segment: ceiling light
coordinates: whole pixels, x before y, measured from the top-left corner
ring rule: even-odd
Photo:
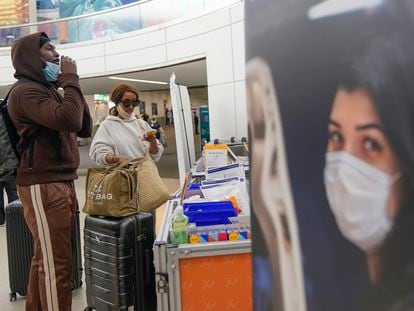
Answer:
[[[327,0],[322,2],[311,7],[308,12],[308,19],[317,19],[335,15],[347,13],[358,10],[365,9],[370,9],[375,7],[381,4],[384,0]]]
[[[166,85],[169,83],[165,82],[159,81],[143,80],[139,79],[126,78],[120,77],[111,76],[107,78],[117,80],[131,81],[144,83],[157,84]]]

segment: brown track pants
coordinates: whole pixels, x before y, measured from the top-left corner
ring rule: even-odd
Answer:
[[[55,183],[40,184],[28,186],[17,186],[24,212],[24,216],[34,240],[34,256],[32,260],[26,302],[26,311],[71,311],[71,233],[74,227],[75,213],[77,201],[73,182],[59,182]]]

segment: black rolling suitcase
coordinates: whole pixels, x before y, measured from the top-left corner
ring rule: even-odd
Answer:
[[[33,239],[24,219],[22,207],[20,201],[14,201],[7,205],[5,210],[6,218],[6,226],[7,244],[9,271],[10,297],[10,301],[16,300],[18,294],[22,296],[26,296],[31,262],[33,255]],[[76,229],[72,236],[72,276],[71,283],[72,289],[79,288],[82,284],[82,270],[79,219],[79,210],[77,210],[76,221]]]
[[[155,279],[155,273],[152,250],[154,239],[154,233],[153,216],[148,213],[140,213],[129,217],[118,218],[87,216],[85,220],[84,237],[85,273],[87,302],[89,306],[84,310],[111,311],[149,311],[156,310]]]

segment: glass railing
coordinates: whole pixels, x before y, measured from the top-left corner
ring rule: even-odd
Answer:
[[[55,44],[62,44],[71,43],[94,39],[98,39],[111,37],[115,35],[133,31],[156,25],[179,18],[200,14],[204,11],[233,4],[242,0],[151,0],[137,2],[120,7],[108,10],[75,17],[63,18],[58,20],[12,26],[0,26],[0,47],[10,46],[16,40],[31,33],[42,31],[46,32]]]

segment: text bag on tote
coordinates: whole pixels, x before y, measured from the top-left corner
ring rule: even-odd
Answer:
[[[105,168],[92,168],[88,169],[86,184],[86,201],[82,211],[92,216],[93,215],[119,217],[127,216],[138,212],[138,206],[136,193],[137,189],[137,171],[129,166],[129,160],[118,165]]]

